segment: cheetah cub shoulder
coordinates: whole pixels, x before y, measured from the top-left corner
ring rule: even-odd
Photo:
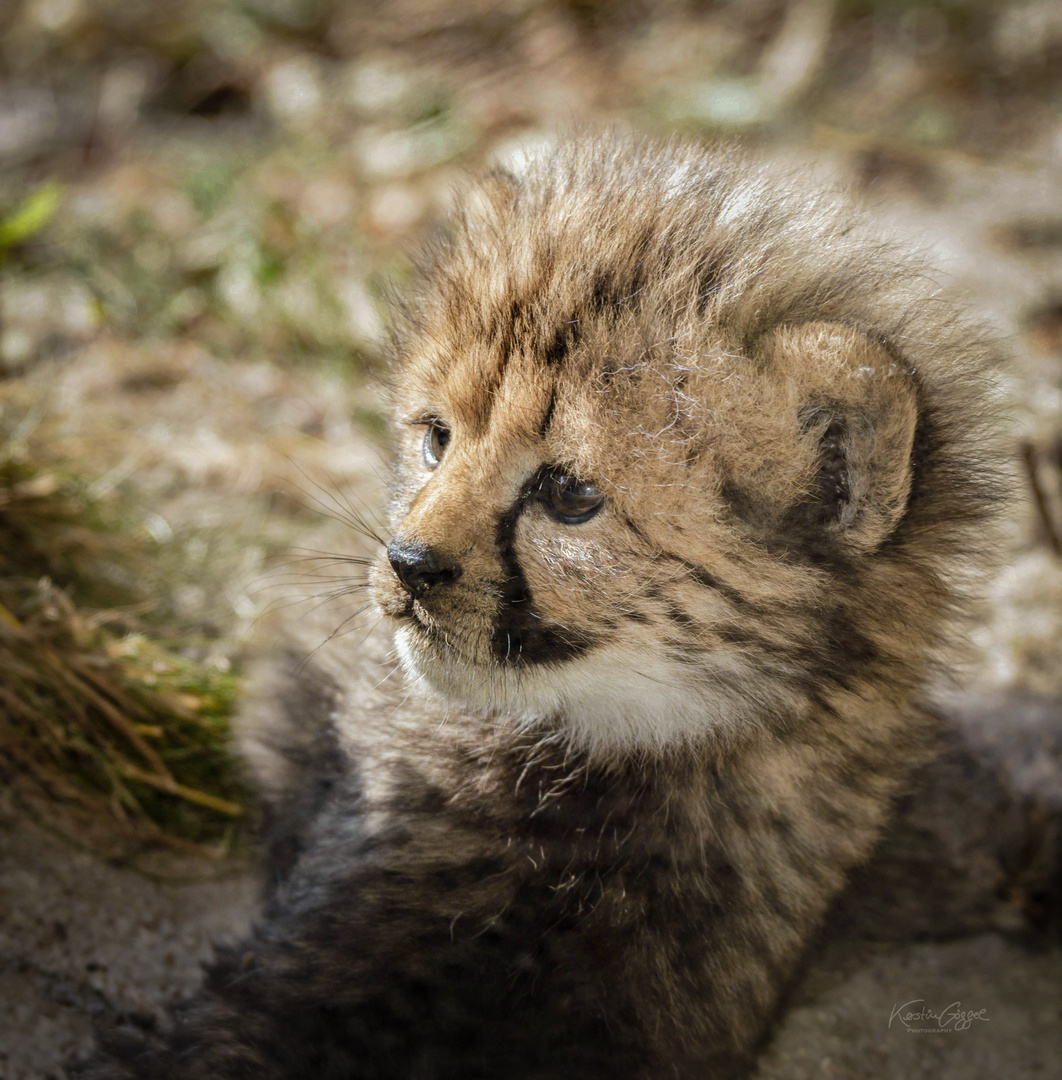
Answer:
[[[515,174],[497,171],[471,187],[447,234],[433,246],[396,322],[393,390],[396,454],[390,513],[394,536],[371,570],[371,592],[399,660],[371,640],[358,658],[339,637],[295,677],[262,684],[245,741],[287,829],[283,879],[253,940],[220,961],[167,1040],[119,1050],[90,1077],[435,1078],[720,1078],[744,1074],[796,963],[850,869],[866,858],[911,767],[923,759],[931,731],[918,694],[947,646],[997,493],[984,390],[985,349],[928,287],[920,267],[867,233],[845,205],[723,151],[602,139],[569,141]]]

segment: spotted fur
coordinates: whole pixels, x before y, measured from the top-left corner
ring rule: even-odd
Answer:
[[[430,252],[396,324],[394,544],[372,569],[372,594],[397,642],[398,668],[375,637],[358,657],[334,642],[297,675],[263,678],[244,742],[282,820],[282,881],[252,942],[221,959],[170,1037],[119,1045],[85,1076],[103,1078],[718,1078],[743,1075],[802,951],[849,873],[871,850],[908,771],[925,757],[931,726],[917,699],[951,636],[997,495],[983,345],[934,294],[918,266],[870,235],[842,203],[727,152],[602,138],[570,141],[517,174],[496,172],[471,187],[448,233]],[[556,470],[597,486],[605,501],[585,522],[558,522],[538,493]],[[425,435],[441,425],[450,437],[435,465]]]

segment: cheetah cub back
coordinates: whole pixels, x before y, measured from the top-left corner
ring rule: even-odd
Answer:
[[[729,154],[688,145],[572,139],[515,175],[498,171],[471,187],[446,236],[436,243],[395,324],[393,537],[370,573],[381,629],[358,651],[340,636],[290,673],[279,664],[248,707],[243,747],[270,795],[286,851],[266,918],[249,942],[221,958],[169,1037],[123,1044],[86,1073],[91,1078],[429,1078],[714,1080],[744,1075],[803,951],[850,871],[869,855],[909,770],[926,755],[932,728],[917,699],[948,643],[998,490],[986,419],[985,349],[933,294],[919,267],[866,233],[845,205]]]

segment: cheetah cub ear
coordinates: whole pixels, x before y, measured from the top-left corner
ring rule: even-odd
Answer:
[[[818,322],[777,328],[761,344],[771,406],[788,429],[782,437],[788,445],[774,458],[782,470],[769,527],[786,546],[794,544],[815,552],[831,549],[852,557],[872,553],[896,529],[906,510],[912,482],[912,451],[918,415],[917,388],[913,372],[878,342],[847,326]]]

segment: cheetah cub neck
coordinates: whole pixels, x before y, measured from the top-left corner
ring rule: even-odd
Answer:
[[[920,269],[862,234],[849,209],[731,156],[675,146],[634,148],[592,143],[568,145],[516,175],[496,172],[469,192],[465,209],[433,251],[396,330],[395,414],[398,461],[391,508],[394,538],[372,572],[374,599],[395,625],[398,652],[409,675],[435,694],[562,737],[600,757],[734,745],[854,712],[886,728],[937,658],[957,596],[956,571],[992,501],[974,412],[983,350],[929,300]]]

